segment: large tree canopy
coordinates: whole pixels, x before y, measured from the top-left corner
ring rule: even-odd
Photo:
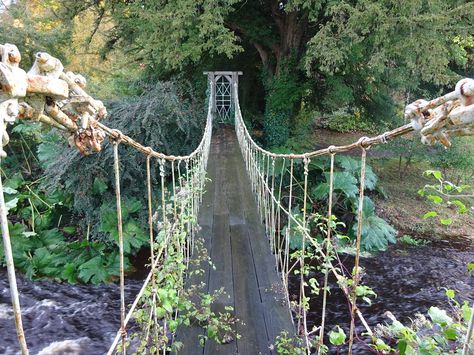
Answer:
[[[244,69],[247,81],[264,97],[265,107],[258,107],[265,115],[264,126],[268,145],[280,145],[287,139],[291,120],[300,109],[302,101],[312,102],[319,112],[330,113],[342,109],[351,114],[355,113],[375,120],[389,120],[396,101],[413,97],[425,90],[432,94],[458,79],[459,74],[472,68],[474,4],[466,0],[349,0],[345,1],[325,0],[172,0],[90,0],[86,1],[66,0],[48,0],[52,5],[51,17],[57,21],[51,24],[51,32],[63,28],[61,40],[72,33],[67,25],[76,19],[95,14],[90,37],[103,36],[102,55],[115,48],[126,55],[129,67],[142,67],[144,73],[150,77],[163,79],[178,74],[187,77],[202,78],[201,70]],[[262,101],[250,98],[249,103],[261,105]]]

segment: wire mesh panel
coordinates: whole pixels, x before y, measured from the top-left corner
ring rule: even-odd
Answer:
[[[216,78],[216,82],[215,107],[217,116],[220,122],[225,122],[230,120],[232,116],[232,77],[229,75],[217,75]]]

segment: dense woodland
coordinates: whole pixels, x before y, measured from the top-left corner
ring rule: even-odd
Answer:
[[[68,70],[83,74],[88,80],[87,92],[105,102],[109,113],[105,123],[166,154],[187,154],[199,143],[204,126],[208,92],[204,70],[238,70],[244,73],[239,85],[243,115],[255,138],[261,145],[276,152],[302,152],[328,145],[356,141],[361,134],[373,134],[405,124],[402,111],[405,105],[419,98],[433,98],[451,90],[461,77],[474,77],[474,2],[462,0],[283,0],[244,1],[240,0],[86,0],[19,0],[2,3],[0,15],[0,43],[15,43],[23,54],[21,66],[29,69],[35,52],[45,51],[60,59]],[[116,280],[118,271],[116,217],[111,167],[112,153],[106,144],[102,152],[85,157],[69,147],[66,139],[56,130],[36,123],[16,122],[10,129],[11,140],[2,166],[16,266],[31,278],[47,278],[75,283],[99,283]],[[414,135],[375,150],[376,158],[367,169],[367,191],[362,246],[368,252],[381,252],[403,235],[405,242],[417,245],[421,237],[433,234],[473,233],[471,199],[449,199],[450,191],[436,190],[440,180],[472,192],[474,139],[458,139],[448,151],[438,146],[424,147]],[[122,154],[125,245],[128,272],[134,271],[133,258],[147,243],[145,185],[144,157],[124,150]],[[360,162],[355,156],[340,156],[336,161],[339,172],[335,177],[335,213],[344,225],[340,232],[348,236],[340,247],[352,247],[355,234]],[[310,183],[314,210],[326,209],[328,192],[327,159],[311,161],[311,170],[316,173]],[[418,216],[392,217],[401,192],[417,206]],[[294,245],[299,245],[298,231],[293,231]],[[414,228],[409,217],[422,221]],[[295,167],[295,174],[303,174],[302,167]],[[423,170],[433,171],[423,177]]]

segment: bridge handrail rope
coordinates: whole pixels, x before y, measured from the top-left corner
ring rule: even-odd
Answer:
[[[289,298],[288,283],[289,274],[298,266],[300,276],[299,299],[296,306],[297,332],[304,337],[308,353],[311,348],[309,337],[319,330],[319,338],[316,352],[321,353],[324,339],[329,271],[334,275],[350,306],[351,320],[349,338],[349,354],[352,354],[355,334],[355,319],[357,315],[369,335],[373,333],[357,306],[356,289],[359,282],[359,267],[365,184],[365,177],[367,150],[374,145],[387,143],[388,141],[415,131],[421,135],[422,142],[431,144],[437,142],[449,147],[450,136],[474,135],[474,79],[462,79],[456,86],[455,91],[430,101],[419,100],[406,107],[405,116],[411,123],[383,133],[374,137],[362,137],[356,142],[346,145],[329,147],[301,154],[279,154],[268,151],[258,145],[251,136],[242,117],[238,95],[238,86],[234,84],[235,125],[239,143],[253,190],[256,196],[257,204],[275,258],[277,269],[281,271],[282,281],[285,287],[288,306],[291,312],[291,303]],[[332,216],[334,180],[334,161],[336,154],[345,152],[360,148],[361,153],[359,199],[358,203],[355,260],[355,265],[352,273],[345,270],[336,253],[336,260],[340,262],[337,268],[331,261],[329,253],[336,250],[332,240]],[[330,156],[328,205],[325,242],[321,245],[311,235],[307,227],[308,174],[310,159],[325,155]],[[306,317],[308,300],[305,289],[307,285],[304,278],[306,241],[310,243],[321,257],[324,271],[322,313],[320,327],[308,331]],[[302,235],[301,251],[295,263],[290,267],[290,231],[293,223]],[[294,215],[292,204],[294,199],[293,192],[295,184],[303,189],[303,215],[301,220]],[[294,161],[302,161],[304,178],[303,187],[294,177]],[[282,159],[281,175],[277,198],[275,194],[275,159]],[[283,176],[287,171],[289,176],[288,197],[287,208],[283,206],[282,188]],[[281,238],[282,213],[287,217],[287,223],[285,237]],[[344,271],[352,278],[350,288],[343,277]],[[286,169],[287,159],[290,167]]]
[[[205,129],[201,140],[198,146],[189,156],[169,156],[159,153],[155,153],[151,150],[130,139],[127,143],[136,150],[146,155],[147,187],[148,211],[150,242],[151,269],[140,291],[137,295],[126,316],[125,315],[123,256],[123,243],[120,212],[118,216],[120,255],[121,262],[120,271],[121,317],[121,326],[107,354],[110,355],[114,353],[121,339],[121,353],[126,355],[126,327],[150,282],[153,300],[149,315],[150,319],[154,318],[154,325],[158,325],[156,311],[156,289],[155,280],[158,264],[166,253],[166,247],[169,243],[176,225],[182,221],[177,218],[172,226],[167,227],[166,204],[169,200],[165,195],[165,161],[171,161],[172,178],[173,210],[176,218],[177,190],[175,176],[175,162],[178,162],[178,167],[181,162],[186,162],[186,171],[183,178],[192,185],[196,184],[200,186],[191,186],[192,199],[191,204],[192,215],[196,218],[198,213],[203,190],[211,139],[213,118],[212,109],[213,92],[212,87],[213,83],[210,83],[211,91]],[[151,168],[150,158],[158,158],[160,171],[162,224],[166,231],[166,237],[155,257],[155,246],[153,232],[153,222]],[[121,211],[120,200],[120,182],[118,148],[118,144],[122,142],[126,136],[120,136],[119,141],[114,143],[114,168],[116,179],[117,211]],[[181,246],[188,262],[193,250],[195,229],[193,225],[188,225],[188,244]],[[150,336],[148,326],[146,338]],[[178,176],[182,176],[179,171]]]
[[[109,350],[109,354],[114,353],[121,339],[121,353],[126,355],[127,333],[127,325],[150,284],[153,301],[149,311],[150,320],[154,319],[155,327],[159,326],[156,307],[157,295],[156,273],[172,247],[186,260],[186,268],[192,255],[196,230],[196,221],[203,192],[212,132],[214,83],[209,83],[211,92],[203,136],[196,149],[188,155],[182,156],[167,155],[144,146],[118,130],[110,128],[98,121],[106,116],[106,110],[102,102],[94,99],[84,91],[85,80],[82,76],[70,72],[64,73],[62,64],[59,60],[45,53],[38,53],[33,67],[27,74],[18,66],[21,56],[16,46],[9,44],[0,45],[0,94],[3,95],[0,104],[0,132],[1,138],[0,157],[7,156],[2,147],[9,142],[5,123],[14,121],[18,118],[36,120],[69,133],[71,144],[76,146],[83,155],[87,155],[90,151],[100,151],[103,140],[107,136],[111,139],[113,147],[118,236],[120,267],[120,328]],[[148,212],[148,224],[150,239],[151,269],[129,311],[125,315],[125,280],[122,218],[121,211],[119,144],[126,145],[146,156]],[[29,354],[22,323],[21,313],[8,227],[8,223],[2,185],[0,176],[0,213],[3,239],[18,340],[23,355]],[[161,197],[159,205],[163,215],[153,214],[151,159],[158,160]],[[165,235],[155,252],[157,239],[154,235],[154,225],[158,225],[158,232]],[[166,169],[171,170],[171,192],[166,188]],[[170,240],[179,226],[187,233],[181,233],[178,240]],[[149,339],[151,322],[148,322],[145,338]],[[172,217],[168,216],[167,207],[172,202]],[[183,285],[184,270],[182,271],[180,284]],[[166,335],[166,319],[163,327]],[[173,313],[176,320],[177,312]]]
[[[313,239],[306,228],[306,209],[303,210],[304,216],[302,222],[293,215],[291,206],[294,180],[293,169],[295,160],[303,160],[305,173],[304,194],[304,204],[306,203],[307,193],[307,182],[309,159],[307,154],[274,154],[258,146],[251,137],[243,121],[238,100],[238,87],[234,86],[236,130],[239,142],[249,174],[253,190],[256,194],[261,217],[266,226],[267,235],[271,229],[270,241],[273,246],[273,252],[277,257],[282,253],[284,262],[276,265],[282,270],[282,281],[285,287],[288,307],[290,307],[288,276],[290,272],[300,263],[300,274],[303,275],[305,241],[309,241],[326,262],[328,267],[338,280],[341,276],[333,264],[328,259],[320,244]],[[288,208],[283,207],[280,200],[277,200],[268,184],[268,176],[259,170],[258,164],[262,159],[258,157],[258,153],[273,159],[280,158],[290,160],[290,183],[289,192],[290,196]],[[288,217],[288,225],[283,250],[275,248],[274,240],[278,238],[275,232],[280,226],[269,227],[269,220],[275,221],[275,217],[269,217],[268,200],[271,200],[271,211],[275,211],[275,206]],[[305,290],[305,282],[302,275],[300,281],[300,297],[298,306],[297,331],[304,336],[308,353],[310,352],[309,336],[314,332],[308,332],[306,321],[306,310],[302,303],[306,299]],[[303,251],[297,262],[291,267],[289,266],[290,250],[289,232],[292,222],[298,226],[298,231],[303,233],[302,244]],[[360,311],[355,307],[355,303],[351,297],[349,290],[345,287],[340,287],[352,305],[353,311],[360,319],[369,334],[373,334],[371,330]],[[314,152],[312,156],[328,154],[334,155],[333,146],[329,148]],[[360,231],[358,227],[358,235],[359,247],[355,254],[360,255]],[[324,327],[320,327],[320,345],[323,338]],[[331,214],[328,218],[328,229],[330,229]],[[331,185],[329,195],[333,193]],[[362,211],[362,202],[358,208]],[[277,220],[282,220],[280,215]],[[362,147],[359,143],[356,147]]]

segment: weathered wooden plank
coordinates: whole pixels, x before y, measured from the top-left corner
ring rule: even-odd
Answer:
[[[213,181],[216,177],[216,165],[211,152],[208,164],[208,170],[207,174],[210,180],[206,184],[198,219],[198,223],[201,228],[197,237],[203,240],[203,245],[210,254],[212,245],[213,219],[213,208],[215,196],[215,185]],[[195,321],[188,327],[182,327],[177,334],[177,340],[183,342],[183,349],[178,353],[186,355],[202,355],[205,349],[200,345],[199,340],[200,336],[204,334],[202,327]],[[186,283],[186,287],[199,284],[203,281],[207,286],[209,281],[210,265],[205,262],[198,266],[204,272],[198,275],[194,275],[187,279]],[[193,302],[200,302],[197,295],[193,298]],[[190,267],[190,271],[196,271],[198,267]],[[208,286],[202,291],[208,292]]]
[[[237,347],[239,354],[265,354],[269,353],[267,336],[262,304],[258,289],[257,279],[248,237],[248,230],[245,225],[231,225],[231,239],[233,262],[234,290],[236,317],[244,323],[237,324],[237,332],[241,335],[241,339],[237,341]]]
[[[224,138],[218,131],[216,135],[216,177],[214,181],[215,185],[214,214],[213,220],[212,247],[210,256],[215,268],[210,272],[208,284],[210,294],[224,287],[226,294],[217,298],[212,306],[213,312],[225,312],[225,307],[230,306],[234,307],[234,299],[232,273],[232,254],[230,241],[229,218],[229,211],[225,196],[228,180],[226,173],[226,167],[223,163],[227,152],[225,148],[226,144]],[[234,341],[227,344],[218,344],[211,340],[205,343],[204,354],[235,354],[237,351],[236,342]]]
[[[269,344],[274,344],[275,339],[281,332],[285,330],[291,334],[295,332],[290,313],[285,299],[283,286],[280,278],[276,270],[275,259],[270,250],[270,246],[266,237],[264,227],[260,221],[256,203],[251,192],[250,181],[244,169],[238,170],[239,179],[243,208],[245,216],[245,221],[249,231],[250,243],[253,255],[257,278],[258,286],[263,305],[265,321],[267,329]]]
[[[234,132],[228,128],[219,127],[214,135],[210,163],[214,165],[214,177],[212,181],[213,200],[211,209],[209,197],[205,194],[200,215],[202,229],[201,234],[212,234],[211,239],[205,242],[210,244],[210,257],[216,268],[209,270],[207,284],[210,293],[224,286],[229,297],[219,297],[213,307],[213,311],[224,311],[225,306],[233,306],[237,317],[246,324],[238,325],[236,330],[243,338],[228,344],[219,345],[212,341],[207,342],[204,349],[204,354],[268,354],[275,337],[283,330],[295,333],[287,306],[282,302],[281,283],[275,267],[274,257],[271,253],[253,198],[250,185]],[[186,344],[195,344],[179,354],[202,354],[203,350],[198,345],[198,334],[203,334],[203,330],[195,329],[193,342],[185,339]]]
[[[233,140],[229,145],[228,148],[231,153],[226,162],[226,171],[229,178],[227,179],[226,200],[229,207],[230,223],[230,230],[232,253],[234,292],[236,317],[242,322],[237,325],[237,331],[241,337],[237,342],[237,349],[240,354],[263,354],[268,353],[268,343],[262,305],[258,287],[251,247],[249,242],[248,229],[244,222],[244,214],[242,202],[241,176],[238,172],[242,167],[243,163],[237,146]]]

